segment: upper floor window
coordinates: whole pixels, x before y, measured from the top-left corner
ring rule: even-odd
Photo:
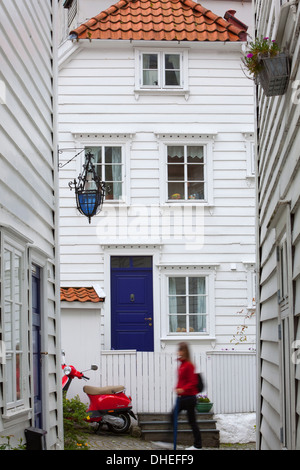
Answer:
[[[204,200],[206,196],[205,193],[205,162],[204,147],[200,145],[167,145],[167,174],[168,200]]]
[[[189,95],[188,84],[188,50],[182,48],[181,50],[168,48],[167,50],[144,48],[135,50],[135,94],[137,99],[140,94],[169,94],[184,95],[187,100]]]
[[[96,172],[102,181],[105,181],[106,185],[105,200],[120,200],[123,195],[123,173],[122,150],[122,146],[115,146],[104,145],[100,146],[87,148],[94,156],[93,164],[95,165]]]
[[[142,74],[141,81],[142,87],[155,87],[159,88],[176,87],[182,87],[182,54],[180,53],[152,52],[142,53]]]

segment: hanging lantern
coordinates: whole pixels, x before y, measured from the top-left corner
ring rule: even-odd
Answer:
[[[83,167],[83,172],[78,177],[78,181],[75,179],[69,183],[70,190],[75,189],[77,209],[82,214],[89,218],[89,224],[93,216],[100,212],[103,203],[105,191],[105,183],[101,181],[96,172],[92,160],[95,157],[88,151]]]

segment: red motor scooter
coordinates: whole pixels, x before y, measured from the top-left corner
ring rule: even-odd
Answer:
[[[106,424],[109,430],[117,434],[125,433],[129,428],[131,424],[130,416],[137,419],[132,410],[131,397],[126,395],[124,386],[112,386],[102,387],[84,386],[83,391],[88,395],[90,402],[87,411],[87,421],[91,423],[97,423],[96,432],[100,430],[104,423]],[[62,367],[63,371],[62,384],[63,391],[67,392],[71,383],[74,378],[89,380],[83,373],[76,370],[75,366],[69,366],[63,363]],[[96,370],[99,368],[93,364],[89,370]]]

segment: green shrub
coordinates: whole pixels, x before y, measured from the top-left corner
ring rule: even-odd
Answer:
[[[64,432],[64,450],[88,450],[89,446],[86,440],[87,435],[89,431],[89,425],[86,420],[87,416],[86,411],[86,405],[81,402],[78,395],[71,399],[67,399],[64,393],[63,400],[63,410]]]

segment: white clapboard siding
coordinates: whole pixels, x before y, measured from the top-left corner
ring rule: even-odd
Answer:
[[[276,37],[273,25],[280,24],[279,32],[282,36],[281,46],[285,45],[288,51],[293,51],[291,57],[291,82],[286,94],[282,97],[266,98],[262,90],[258,88],[259,166],[258,208],[259,224],[258,247],[259,259],[259,333],[260,356],[259,381],[261,398],[258,419],[259,426],[258,443],[261,449],[300,449],[300,438],[299,417],[300,412],[299,389],[299,361],[297,354],[300,331],[299,272],[299,189],[300,185],[299,170],[299,121],[300,117],[299,100],[299,82],[294,80],[299,74],[299,59],[300,41],[296,31],[300,23],[299,9],[293,13],[289,2],[285,2],[281,9],[276,2],[257,0],[255,4],[258,35]],[[285,311],[281,307],[278,295],[280,289],[279,276],[279,261],[277,249],[284,234],[286,235],[288,250],[290,254],[288,276],[289,293]],[[286,338],[288,330],[290,337]],[[290,360],[284,361],[284,356]],[[282,205],[283,200],[288,204]]]
[[[57,138],[56,93],[54,88],[57,84],[55,30],[57,18],[57,3],[50,0],[37,1],[33,0],[2,0],[0,4],[0,33],[1,53],[0,82],[6,94],[0,105],[1,168],[0,173],[1,200],[0,211],[0,225],[10,228],[10,233],[17,233],[29,240],[26,263],[27,271],[23,273],[23,280],[31,277],[30,263],[36,260],[43,260],[42,310],[43,335],[42,339],[43,349],[47,354],[42,358],[43,368],[44,427],[47,432],[47,449],[62,448],[62,412],[60,395],[57,389],[60,379],[59,358],[59,295],[57,246],[58,242],[57,233],[58,221],[55,212],[58,207],[57,160],[56,156]],[[23,325],[29,343],[23,351],[29,359],[24,374],[24,384],[28,382],[26,400],[29,408],[33,406],[33,370],[31,354],[31,293],[29,285],[27,299],[29,303]],[[24,414],[6,422],[6,432],[24,440],[24,428],[34,424],[28,414]],[[1,407],[0,418],[0,436],[3,431],[2,419],[3,411]],[[4,405],[0,396],[0,407]]]
[[[169,412],[174,404],[177,369],[178,365],[175,354],[142,352],[102,351],[100,359],[100,380],[101,386],[120,384],[126,386],[126,391],[132,398],[133,408],[136,413],[148,412],[161,413]],[[247,352],[241,353],[233,352],[204,353],[194,354],[193,359],[196,371],[203,374],[205,386],[204,394],[208,394],[214,405],[214,413],[233,413],[254,412],[256,408],[256,361],[255,352]]]

